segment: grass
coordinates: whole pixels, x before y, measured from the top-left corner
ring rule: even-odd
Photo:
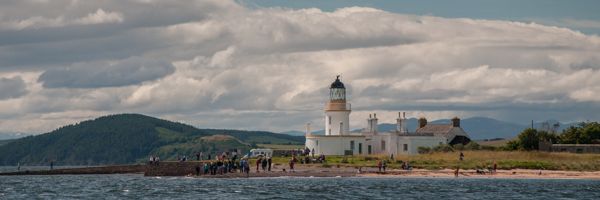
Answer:
[[[557,170],[582,171],[600,171],[600,154],[583,154],[544,152],[530,151],[532,152],[516,151],[462,151],[465,156],[463,161],[458,160],[459,152],[450,152],[446,153],[440,152],[410,156],[403,155],[395,157],[394,161],[385,156],[327,156],[327,166],[332,166],[355,167],[361,166],[366,167],[376,167],[379,159],[387,159],[388,167],[393,168],[400,168],[402,162],[407,161],[415,168],[430,169],[436,169],[455,168],[459,165],[461,169],[475,169],[490,168],[495,161],[499,169],[534,169]],[[273,163],[287,164],[290,158],[288,157],[275,157]],[[314,164],[319,166],[324,164]]]

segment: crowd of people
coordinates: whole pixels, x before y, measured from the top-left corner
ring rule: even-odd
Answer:
[[[154,155],[150,156],[149,160],[148,164],[149,162],[149,165],[159,165],[160,161],[160,158],[157,156]]]
[[[255,171],[256,173],[273,171],[273,158],[270,156],[259,156],[255,159],[250,159],[249,155],[244,155],[240,159],[241,154],[236,150],[230,152],[228,151],[217,154],[213,156],[209,153],[200,152],[196,152],[192,154],[196,161],[205,161],[199,163],[195,168],[195,175],[222,175],[230,173],[242,173],[249,174],[252,166],[256,166]],[[288,168],[289,172],[294,172],[297,163],[303,164],[314,163],[325,163],[325,155],[320,155],[315,158],[314,151],[307,148],[306,149],[292,150],[283,155],[284,157],[291,156],[288,162]],[[160,157],[153,155],[150,156],[148,164],[157,166],[160,162]],[[185,155],[179,155],[176,159],[180,162],[187,162],[189,158]],[[287,172],[285,167],[280,170]]]

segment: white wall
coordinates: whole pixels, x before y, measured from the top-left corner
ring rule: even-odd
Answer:
[[[349,120],[349,116],[351,111],[347,110],[349,111],[326,111],[325,114],[325,131],[326,135],[340,135],[340,122],[344,122],[343,123],[342,135],[348,135],[350,131]],[[331,117],[331,125],[329,122],[329,117]]]
[[[353,155],[359,155],[359,144],[362,144],[362,155],[368,155],[368,146],[371,145],[372,150],[371,155],[379,155],[383,154],[388,156],[392,154],[397,155],[414,155],[418,154],[418,147],[432,147],[447,143],[445,137],[433,136],[399,136],[395,134],[385,133],[384,134],[367,136],[317,136],[313,135],[307,137],[305,145],[312,151],[314,147],[315,155],[325,154],[323,155],[344,155],[346,150],[351,150],[350,146],[350,141],[354,141]],[[381,144],[381,140],[385,141],[385,150]],[[407,151],[404,150],[404,144],[407,144]]]
[[[344,155],[346,150],[353,150],[353,155],[358,155],[359,148],[359,144],[362,144],[362,150],[364,154],[366,152],[365,137],[363,136],[316,136],[307,136],[305,145],[311,150],[315,149],[315,155],[325,154],[323,155]],[[351,141],[354,141],[354,149],[351,149]]]
[[[401,154],[405,154],[412,155],[418,154],[418,147],[432,147],[437,146],[441,144],[446,144],[446,139],[445,137],[433,136],[398,136],[397,142],[396,153],[395,155]],[[404,151],[404,144],[408,144],[408,148],[407,151]]]

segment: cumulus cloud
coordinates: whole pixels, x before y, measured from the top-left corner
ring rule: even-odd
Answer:
[[[22,20],[17,20],[7,21],[0,23],[0,30],[12,30],[35,29],[51,27],[60,27],[72,25],[89,25],[109,23],[119,23],[123,22],[123,14],[116,12],[107,12],[102,9],[98,9],[95,13],[90,13],[86,16],[79,18],[71,19],[67,19],[63,16],[52,18],[48,18],[37,16],[32,17]]]
[[[108,87],[123,86],[141,83],[142,82],[157,79],[173,73],[174,67],[169,63],[164,61],[154,60],[147,58],[134,57],[123,60],[87,63],[78,63],[66,68],[51,69],[45,72],[39,77],[39,81],[43,82],[43,86],[49,88],[58,88],[62,87],[73,88],[87,88]]]
[[[600,120],[594,110],[600,109],[599,89],[600,77],[600,38],[561,27],[506,21],[407,15],[391,13],[371,8],[353,7],[327,12],[318,9],[246,8],[233,1],[159,1],[57,1],[67,8],[65,12],[28,5],[20,9],[39,10],[39,14],[30,16],[14,12],[18,19],[28,19],[38,16],[53,20],[62,15],[72,23],[88,23],[84,26],[71,25],[61,29],[40,25],[34,30],[29,28],[0,32],[0,70],[12,72],[35,71],[41,74],[36,81],[26,82],[27,87],[36,88],[27,94],[0,102],[0,106],[18,105],[3,117],[19,111],[28,113],[0,124],[0,130],[13,131],[11,127],[27,126],[21,122],[37,115],[48,116],[32,129],[48,130],[65,122],[118,112],[137,112],[189,123],[204,127],[254,129],[278,131],[292,129],[302,130],[305,122],[312,122],[315,128],[320,128],[323,104],[327,99],[327,86],[340,73],[348,91],[353,110],[353,128],[361,127],[366,114],[376,111],[382,116],[391,116],[383,122],[392,122],[397,111],[408,111],[414,116],[437,118],[485,116],[514,121],[544,120],[550,118],[569,121],[590,119]],[[7,21],[6,15],[0,15],[2,23]],[[10,13],[10,9],[0,8]]]

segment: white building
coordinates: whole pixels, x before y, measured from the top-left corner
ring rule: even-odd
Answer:
[[[420,127],[415,133],[409,133],[406,127],[406,119],[404,115],[400,115],[397,119],[397,127],[395,131],[389,132],[381,132],[377,131],[378,121],[376,114],[370,115],[367,121],[367,127],[361,133],[352,133],[349,128],[349,116],[351,112],[351,106],[346,100],[346,93],[344,84],[340,81],[338,76],[334,82],[330,85],[330,98],[325,107],[325,135],[319,135],[311,134],[309,125],[307,125],[306,140],[305,146],[317,155],[321,154],[328,155],[369,155],[373,154],[386,155],[392,155],[407,154],[412,155],[418,153],[418,147],[434,147],[442,144],[467,143],[470,141],[466,132],[460,128],[460,120],[457,118],[453,119],[454,124],[446,125],[428,125],[424,118],[420,119]]]

